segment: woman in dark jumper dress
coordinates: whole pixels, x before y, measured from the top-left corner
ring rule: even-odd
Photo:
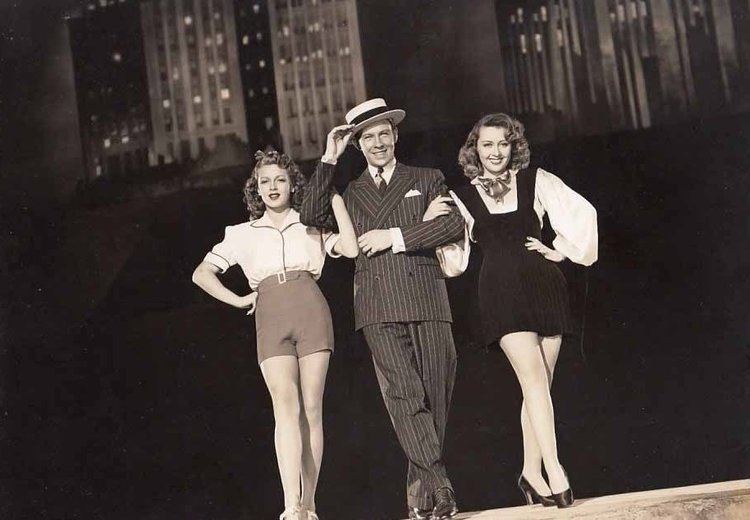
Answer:
[[[484,255],[480,271],[478,292],[482,338],[486,344],[497,342],[508,358],[518,378],[523,394],[521,421],[523,435],[524,465],[518,483],[528,503],[539,502],[546,506],[566,507],[572,504],[573,496],[567,476],[558,458],[550,386],[563,335],[572,331],[566,282],[556,263],[568,258],[577,264],[590,265],[597,260],[597,234],[596,211],[585,199],[566,186],[560,179],[545,170],[528,168],[530,153],[523,126],[520,122],[505,114],[490,114],[479,120],[469,134],[459,154],[459,163],[471,183],[458,189],[459,206],[469,226],[471,239],[479,244]],[[540,241],[542,217],[546,213],[557,236],[550,249]],[[427,218],[448,210],[444,203],[434,203]],[[542,475],[542,461],[548,478],[548,483]]]

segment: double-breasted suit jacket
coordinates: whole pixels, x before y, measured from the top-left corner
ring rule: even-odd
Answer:
[[[462,238],[464,222],[458,211],[423,223],[422,218],[430,202],[444,190],[444,178],[440,170],[407,166],[398,162],[384,196],[380,194],[370,174],[367,170],[348,185],[343,197],[358,236],[375,229],[400,228],[404,240],[405,252],[397,253],[387,250],[368,257],[361,253],[356,260],[354,281],[355,329],[375,323],[421,321],[452,321],[451,313],[443,274],[434,252],[435,247]],[[330,197],[334,168],[332,164],[320,163],[308,186],[301,212],[301,221],[307,225],[330,227]]]

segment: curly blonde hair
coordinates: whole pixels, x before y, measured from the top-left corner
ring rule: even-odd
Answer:
[[[243,188],[243,199],[249,213],[249,220],[259,219],[264,213],[266,208],[258,189],[258,170],[264,165],[275,165],[287,172],[290,178],[291,187],[290,200],[292,208],[299,211],[303,198],[306,181],[297,164],[287,155],[272,149],[265,151],[258,151],[254,154],[255,164]]]
[[[504,113],[495,113],[483,116],[474,126],[468,135],[464,144],[461,148],[458,155],[458,162],[462,169],[465,176],[472,179],[482,174],[482,168],[476,148],[479,132],[482,127],[492,127],[506,129],[506,138],[511,144],[511,157],[508,169],[513,170],[518,170],[528,167],[530,160],[530,149],[527,140],[524,136],[524,125],[516,119]]]

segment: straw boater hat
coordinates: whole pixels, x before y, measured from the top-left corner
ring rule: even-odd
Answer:
[[[405,111],[400,109],[389,109],[386,104],[384,98],[375,98],[357,105],[348,112],[345,117],[347,124],[355,125],[352,131],[355,136],[366,126],[379,121],[387,120],[391,120],[394,126],[398,125],[405,117]]]

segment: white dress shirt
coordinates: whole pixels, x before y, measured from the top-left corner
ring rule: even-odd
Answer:
[[[561,179],[539,167],[536,174],[534,209],[542,226],[544,213],[549,216],[550,223],[557,236],[552,243],[554,248],[575,263],[588,266],[594,263],[598,257],[598,231],[596,210],[587,200],[563,183]],[[515,212],[518,208],[516,177],[517,171],[511,170],[510,190],[500,203],[488,195],[476,179],[471,181],[491,215]],[[471,239],[475,241],[473,231],[475,221],[466,208],[460,205],[459,209],[467,222]]]
[[[217,266],[223,274],[232,265],[239,264],[248,280],[251,289],[255,290],[261,281],[267,277],[288,271],[309,271],[316,280],[320,278],[326,255],[339,257],[332,249],[338,241],[339,235],[303,225],[296,210],[291,209],[285,218],[280,228],[274,227],[267,213],[257,220],[226,227],[224,239],[213,247],[203,260]]]

